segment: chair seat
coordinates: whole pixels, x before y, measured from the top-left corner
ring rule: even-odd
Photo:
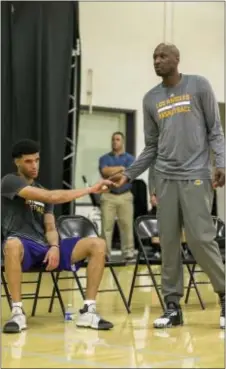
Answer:
[[[152,258],[147,259],[149,260],[149,264],[152,265],[161,265],[161,259],[155,258],[154,257]],[[140,266],[141,265],[145,265],[147,264],[145,258],[143,257],[141,257],[139,261]]]

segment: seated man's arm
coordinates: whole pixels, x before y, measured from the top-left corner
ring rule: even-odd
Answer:
[[[1,195],[10,199],[13,200],[15,196],[21,197],[27,200],[31,200],[38,201],[49,204],[60,204],[69,202],[86,195],[90,193],[96,193],[101,192],[103,185],[110,185],[109,181],[101,181],[95,185],[91,187],[82,189],[72,190],[48,190],[41,188],[39,188],[28,185],[26,181],[21,177],[11,174],[3,178],[1,188]]]
[[[53,213],[53,206],[48,204],[46,206],[44,217],[45,236],[49,246],[54,246],[59,247],[59,236],[56,228],[55,217]]]
[[[50,248],[46,254],[46,255],[43,261],[44,263],[48,263],[46,269],[47,271],[51,271],[57,268],[59,264],[60,260],[59,243],[59,236],[57,231],[55,222],[55,218],[52,212],[53,212],[53,206],[51,205],[47,205],[45,211],[44,217],[44,221],[45,233],[46,239]]]

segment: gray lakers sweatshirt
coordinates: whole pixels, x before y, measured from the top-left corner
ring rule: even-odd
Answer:
[[[134,179],[151,166],[155,165],[155,173],[165,178],[182,180],[189,179],[207,179],[211,178],[211,170],[210,151],[213,150],[215,157],[215,161],[216,167],[224,168],[224,137],[220,119],[218,105],[212,89],[208,81],[203,77],[195,75],[182,75],[180,82],[174,87],[166,87],[160,84],[153,88],[144,96],[143,103],[144,125],[145,146],[142,152],[132,165],[127,169],[125,173],[129,178]]]

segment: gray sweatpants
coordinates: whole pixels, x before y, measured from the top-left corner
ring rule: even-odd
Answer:
[[[178,303],[184,292],[183,277],[183,267],[181,257],[181,231],[182,225],[184,226],[186,239],[194,257],[197,262],[208,276],[216,293],[225,293],[225,280],[224,267],[218,245],[215,241],[216,231],[212,220],[211,213],[213,197],[213,190],[210,180],[172,180],[164,179],[156,174],[156,192],[158,200],[158,219],[160,238],[160,242],[162,250],[162,292],[165,302],[172,301]]]

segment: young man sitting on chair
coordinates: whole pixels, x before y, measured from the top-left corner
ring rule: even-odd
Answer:
[[[77,326],[105,330],[112,328],[113,324],[101,318],[96,312],[96,305],[95,300],[102,277],[105,264],[106,245],[104,240],[96,237],[88,238],[76,237],[60,241],[56,227],[53,212],[53,204],[60,204],[72,201],[90,193],[101,193],[112,183],[108,180],[103,180],[89,188],[73,190],[54,190],[50,191],[43,188],[36,180],[39,170],[39,147],[36,142],[29,140],[23,140],[13,145],[12,156],[17,168],[16,173],[6,175],[2,180],[1,186],[2,206],[2,231],[4,239],[3,248],[6,277],[12,300],[12,317],[3,327],[3,333],[17,333],[27,328],[26,316],[23,310],[21,299],[21,289],[22,271],[29,271],[32,267],[46,264],[46,271],[61,270],[71,270],[72,264],[78,269],[82,260],[89,258],[87,270],[87,286],[86,299],[78,317]]]

